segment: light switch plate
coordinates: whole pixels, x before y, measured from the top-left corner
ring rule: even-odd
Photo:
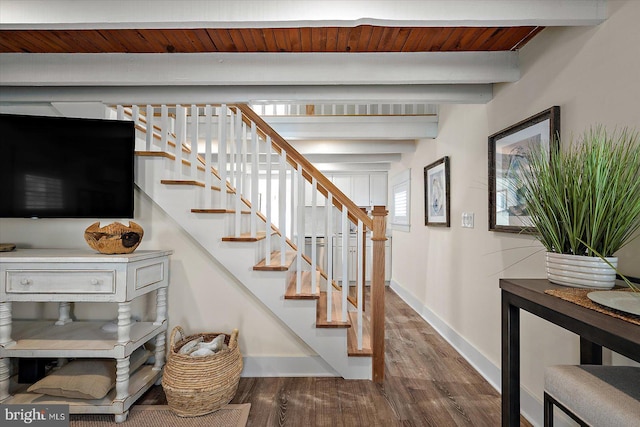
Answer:
[[[461,224],[463,228],[474,228],[474,213],[472,212],[463,212],[462,215],[462,224]]]

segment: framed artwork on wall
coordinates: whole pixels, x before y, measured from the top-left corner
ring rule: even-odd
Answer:
[[[425,225],[430,226],[439,226],[450,227],[450,184],[449,157],[446,156],[424,167],[425,214]]]
[[[557,137],[560,130],[560,106],[554,106],[488,137],[488,166],[489,174],[488,178],[489,194],[489,230],[515,233],[530,232],[534,231],[531,221],[526,212],[517,184],[517,177],[522,169],[527,167],[527,153],[532,149],[546,149],[552,156],[558,149]]]

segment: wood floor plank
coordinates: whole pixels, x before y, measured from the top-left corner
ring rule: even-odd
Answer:
[[[252,403],[247,427],[281,426],[324,427],[434,427],[467,426],[493,427],[501,425],[501,402],[499,393],[466,362],[439,334],[392,291],[386,290],[386,326],[385,381],[381,384],[360,380],[347,380],[339,378],[241,378],[237,392],[231,403]],[[151,389],[138,403],[167,404],[157,396],[159,385]],[[531,427],[529,423],[521,417],[521,427]]]

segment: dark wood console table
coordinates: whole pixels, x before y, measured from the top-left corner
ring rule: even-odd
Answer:
[[[544,293],[548,289],[562,289],[567,287],[553,284],[545,279],[500,279],[502,302],[502,427],[520,426],[520,308],[540,317],[580,336],[580,364],[602,364],[602,347],[608,348],[640,363],[640,326]]]

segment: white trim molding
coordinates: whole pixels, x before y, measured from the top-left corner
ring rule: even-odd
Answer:
[[[280,357],[276,356],[269,357],[253,356],[245,356],[243,359],[243,369],[241,373],[241,377],[335,377],[340,375],[334,370],[319,356]]]

